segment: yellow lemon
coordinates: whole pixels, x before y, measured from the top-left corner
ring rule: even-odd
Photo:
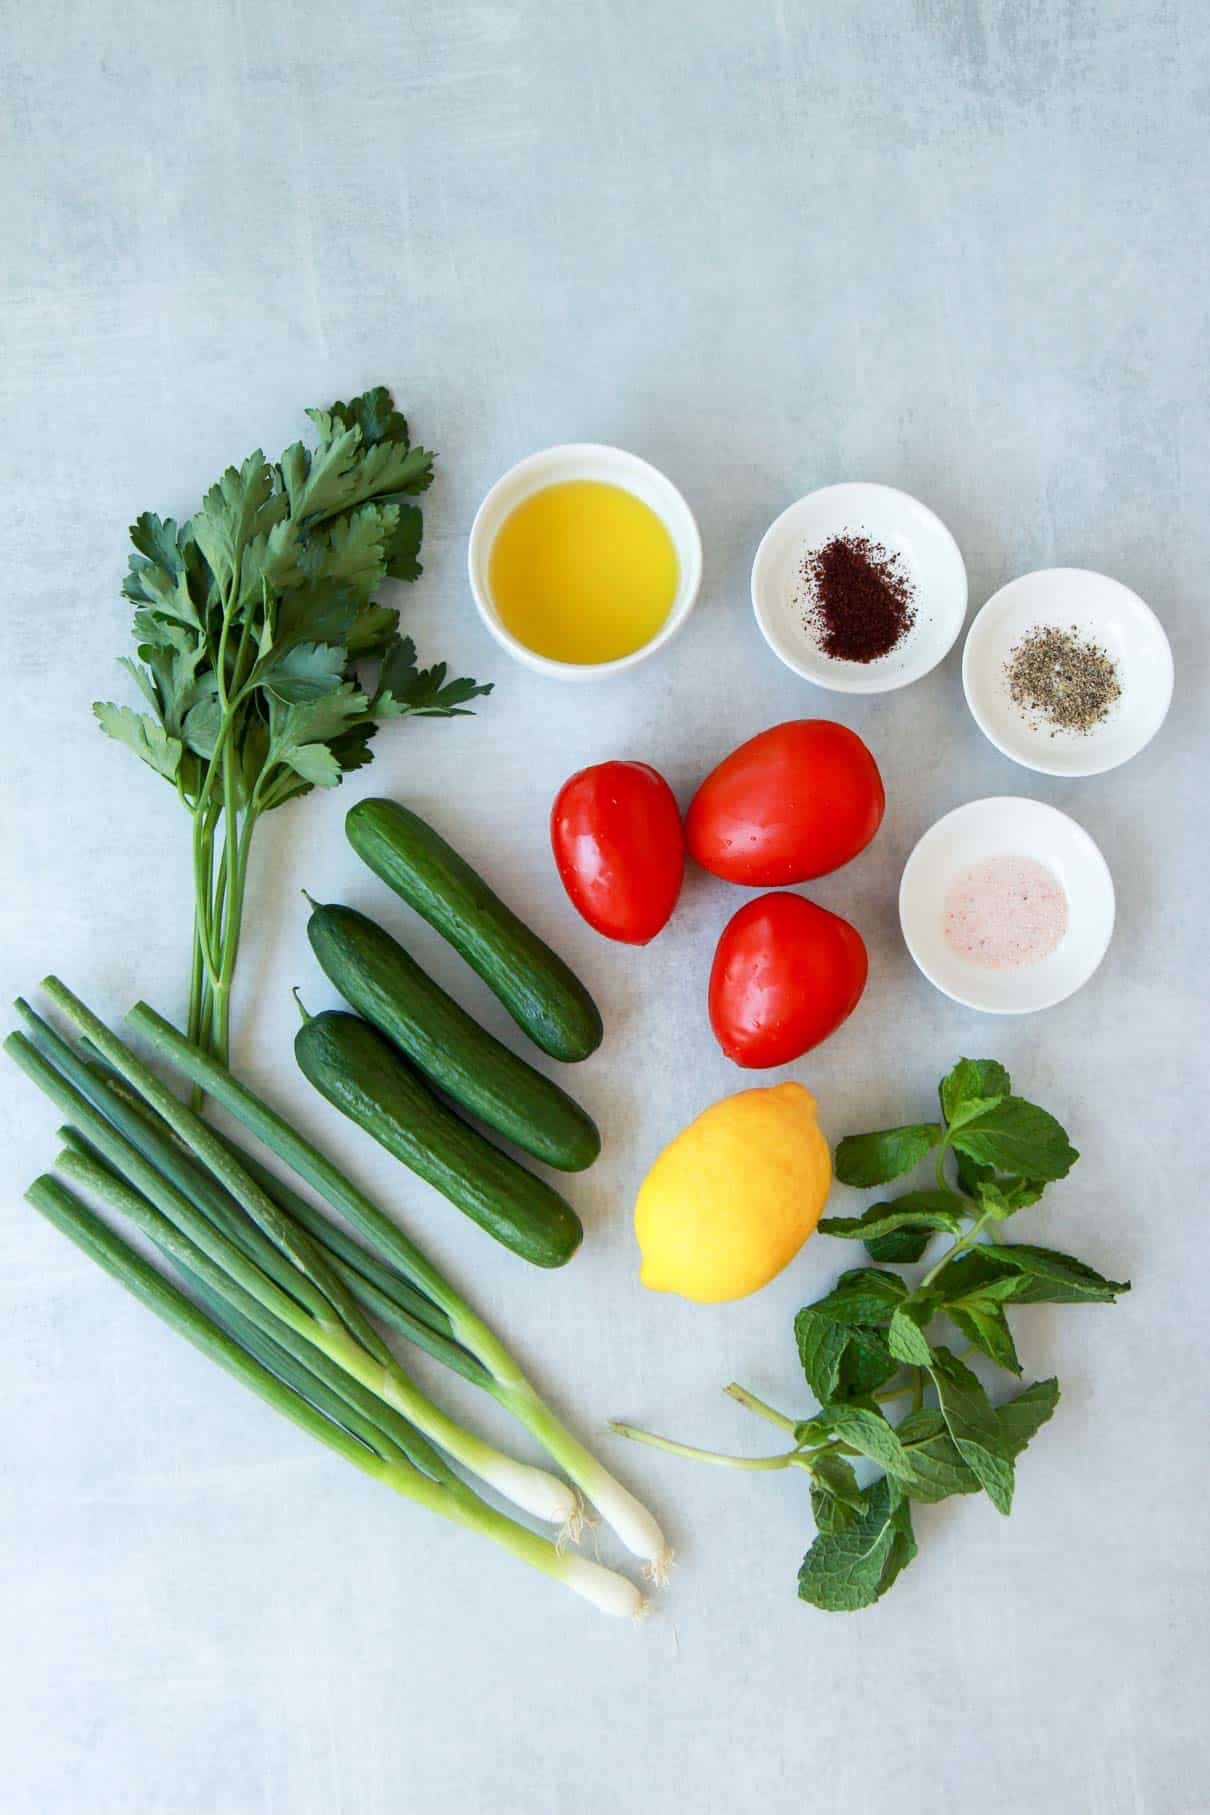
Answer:
[[[832,1176],[830,1149],[818,1125],[815,1099],[804,1086],[792,1082],[745,1091],[723,1099],[702,1113],[659,1155],[641,1186],[635,1205],[635,1230],[642,1256],[641,1281],[649,1289],[674,1293],[699,1302],[717,1302],[745,1297],[767,1283],[791,1260],[815,1228],[829,1194]]]

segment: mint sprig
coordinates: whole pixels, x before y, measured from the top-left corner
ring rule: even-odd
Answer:
[[[877,1602],[917,1554],[911,1505],[982,1492],[1002,1515],[1012,1510],[1016,1460],[1059,1402],[1057,1380],[1036,1381],[997,1406],[968,1356],[1020,1378],[1022,1367],[1008,1313],[1012,1306],[1035,1303],[1108,1303],[1130,1288],[1071,1256],[1042,1246],[1000,1240],[1001,1224],[1030,1205],[1079,1158],[1061,1125],[1049,1112],[1013,1094],[1008,1071],[998,1061],[961,1059],[940,1083],[941,1122],[919,1122],[847,1138],[836,1148],[835,1174],[844,1183],[874,1187],[901,1176],[932,1155],[935,1184],[874,1203],[861,1216],[826,1218],[818,1229],[842,1239],[862,1241],[880,1265],[847,1270],[829,1293],[798,1311],[794,1327],[802,1374],[818,1405],[803,1418],[784,1415],[735,1384],[729,1395],[786,1434],[792,1446],[772,1456],[749,1458],[706,1453],[623,1425],[613,1427],[628,1436],[697,1459],[745,1470],[799,1469],[808,1475],[816,1535],[798,1571],[799,1598],[825,1611],[851,1611]],[[918,1261],[939,1234],[951,1243],[913,1286],[884,1263]],[[881,1472],[864,1483],[855,1470],[872,1464]],[[907,1398],[910,1407],[893,1423],[891,1409]]]

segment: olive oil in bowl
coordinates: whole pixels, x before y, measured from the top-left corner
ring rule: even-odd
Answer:
[[[580,665],[611,662],[632,654],[653,640],[666,621],[679,589],[680,571],[676,547],[664,522],[650,506],[625,487],[594,479],[575,479],[550,484],[526,496],[503,521],[491,546],[488,574],[492,600],[506,630],[527,648],[551,661]]]

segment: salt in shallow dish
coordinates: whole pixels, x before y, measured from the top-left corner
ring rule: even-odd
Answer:
[[[1030,572],[1001,588],[979,611],[968,634],[963,655],[963,683],[968,705],[980,729],[1003,754],[1034,771],[1061,776],[1087,776],[1112,769],[1141,751],[1163,724],[1173,693],[1173,662],[1168,639],[1155,613],[1131,590],[1110,577],[1084,569],[1060,568]],[[1121,692],[1102,722],[1085,731],[1056,729],[1044,720],[1032,718],[1010,697],[1007,670],[1014,649],[1039,626],[1073,632],[1080,641],[1099,645],[1114,663]]]
[[[911,495],[885,485],[851,482],[824,487],[801,498],[773,522],[758,547],[751,574],[751,597],[757,622],[769,646],[788,667],[807,680],[835,691],[870,694],[893,690],[923,677],[943,659],[955,642],[966,616],[968,591],[965,564],[953,536],[937,516]],[[915,618],[904,638],[886,655],[867,663],[839,660],[825,653],[809,620],[809,596],[800,571],[809,554],[841,535],[862,536],[885,549],[912,583]]]
[[[904,869],[899,892],[900,921],[907,946],[918,967],[933,984],[958,1003],[984,1012],[1014,1014],[1050,1007],[1068,997],[1092,976],[1108,948],[1114,925],[1115,892],[1108,866],[1091,836],[1071,818],[1049,805],[1023,797],[990,797],[966,804],[941,818],[920,838]],[[971,867],[995,857],[1031,859],[1048,869],[1061,885],[1067,900],[1067,927],[1053,952],[1035,963],[995,970],[962,955],[945,937],[945,908],[952,888]]]

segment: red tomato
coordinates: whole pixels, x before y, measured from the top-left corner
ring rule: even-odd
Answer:
[[[817,877],[846,864],[870,843],[882,821],[885,804],[884,786],[872,754],[854,731],[832,721],[810,719],[787,722],[760,733],[733,751],[703,781],[690,805],[685,824],[688,851],[702,867],[726,880],[750,886],[784,885]]]
[[[666,780],[650,765],[628,761],[608,761],[582,770],[571,776],[558,793],[551,814],[551,839],[558,871],[573,905],[590,926],[610,939],[643,945],[655,937],[670,917],[681,887],[684,865],[684,837],[679,808]]]
[[[716,951],[709,984],[710,1023],[725,1054],[743,1068],[766,1068],[788,1063],[828,1038],[852,1012],[864,991],[868,970],[867,951],[861,936],[849,922],[794,893],[767,893],[743,905],[724,928]]]

